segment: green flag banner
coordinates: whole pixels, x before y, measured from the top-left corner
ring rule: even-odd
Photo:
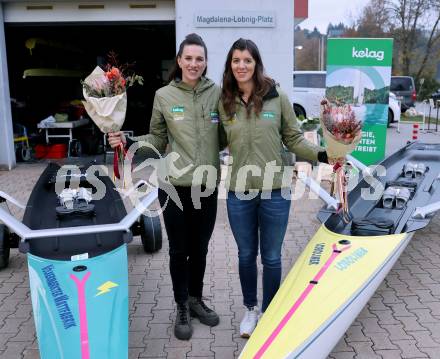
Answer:
[[[335,38],[328,39],[327,54],[326,97],[331,101],[337,100],[347,104],[351,104],[357,118],[363,122],[361,142],[351,154],[367,165],[374,164],[383,159],[385,155],[386,135],[388,116],[388,102],[391,74],[393,39]]]

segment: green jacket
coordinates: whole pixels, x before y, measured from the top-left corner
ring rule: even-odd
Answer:
[[[286,172],[286,176],[283,181],[284,167],[288,164],[283,144],[292,152],[303,158],[316,161],[320,151],[324,151],[324,149],[305,140],[296,120],[292,105],[287,95],[277,87],[273,86],[269,93],[264,96],[262,112],[257,116],[253,110],[248,119],[245,104],[237,97],[236,102],[236,112],[232,117],[226,114],[221,100],[219,106],[221,124],[221,131],[226,138],[232,160],[232,165],[229,169],[226,179],[226,188],[232,191],[258,191],[285,188],[291,186],[291,173]]]
[[[218,127],[219,122],[218,105],[220,89],[214,82],[209,79],[202,77],[194,89],[183,82],[171,81],[168,85],[161,88],[156,92],[153,105],[149,135],[130,138],[135,141],[145,141],[153,146],[162,154],[167,148],[167,155],[164,160],[166,174],[173,185],[187,187],[197,183],[213,188],[216,186],[220,174],[219,167],[219,150]],[[213,185],[206,182],[206,176],[199,176],[193,181],[194,172],[202,173],[202,165],[209,165],[216,170],[216,178]]]

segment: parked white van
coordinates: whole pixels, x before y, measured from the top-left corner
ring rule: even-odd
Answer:
[[[310,117],[319,117],[320,113],[320,102],[325,97],[326,85],[326,71],[294,71],[293,76],[294,91],[293,92],[294,96],[293,101],[294,110],[297,116]],[[392,92],[390,92],[389,99],[388,122],[388,126],[391,122],[400,121],[401,109],[400,103]]]

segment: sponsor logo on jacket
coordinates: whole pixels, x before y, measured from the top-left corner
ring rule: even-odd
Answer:
[[[262,113],[263,120],[264,119],[272,120],[275,119],[275,113],[273,112],[266,111]]]
[[[216,111],[211,111],[210,114],[211,123],[218,123],[219,121],[219,113]]]
[[[185,115],[184,106],[173,106],[171,110],[173,117],[173,119],[177,121],[182,120],[184,119]]]

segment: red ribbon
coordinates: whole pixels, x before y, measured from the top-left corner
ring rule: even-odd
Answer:
[[[338,170],[338,169],[342,167],[341,163],[340,162],[336,162],[333,167],[333,171],[335,174]]]
[[[350,216],[348,204],[348,195],[347,191],[348,179],[345,168],[344,167],[345,163],[336,162],[333,167],[335,186],[336,186],[340,201],[339,205],[338,212],[342,212],[342,217],[347,224],[350,220]]]
[[[120,179],[119,163],[121,162],[122,163],[121,167],[123,167],[124,160],[127,153],[127,151],[122,143],[121,142],[117,148],[116,146],[114,153],[113,164],[114,176],[119,179]],[[123,168],[121,168],[122,170],[123,172]],[[121,156],[122,158],[119,157]]]

